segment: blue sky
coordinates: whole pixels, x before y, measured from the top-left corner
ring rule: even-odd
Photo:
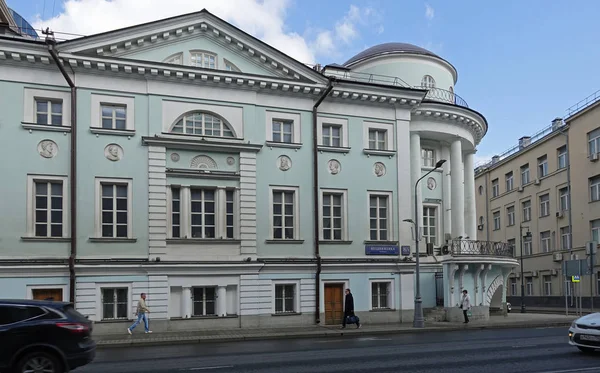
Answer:
[[[440,0],[367,0],[363,1],[323,0],[227,0],[228,4],[210,0],[183,1],[175,0],[70,0],[65,9],[64,0],[7,0],[8,5],[37,26],[49,25],[56,30],[86,34],[190,11],[203,7],[277,47],[284,48],[296,58],[319,63],[342,62],[369,46],[390,41],[408,42],[430,49],[452,63],[460,71],[456,91],[471,107],[486,116],[490,127],[487,135],[480,145],[477,158],[487,158],[514,145],[521,136],[531,134],[549,125],[552,119],[564,116],[566,109],[600,88],[600,54],[597,16],[600,12],[600,2],[589,0],[532,0],[522,1],[509,0],[493,2],[469,0],[454,1]],[[121,17],[109,16],[111,11],[97,6],[112,7]],[[133,13],[126,10],[128,6],[146,10]],[[167,12],[154,5],[170,4]],[[250,3],[259,3],[255,8]]]

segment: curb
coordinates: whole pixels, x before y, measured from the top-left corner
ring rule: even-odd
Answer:
[[[252,335],[244,336],[234,335],[230,336],[200,337],[199,336],[168,339],[171,338],[159,339],[134,338],[130,339],[97,341],[97,349],[124,347],[134,347],[189,344],[202,343],[217,343],[239,341],[259,341],[272,340],[324,338],[351,336],[394,335],[407,334],[416,334],[436,332],[448,332],[465,330],[508,329],[551,328],[569,327],[573,322],[562,322],[545,322],[521,324],[507,324],[485,325],[463,326],[464,325],[435,326],[425,327],[424,329],[374,330],[370,331],[364,329],[339,332],[332,330],[312,332],[303,332],[279,334]]]

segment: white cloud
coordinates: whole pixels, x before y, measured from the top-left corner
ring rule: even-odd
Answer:
[[[431,21],[435,16],[435,9],[428,4],[425,4],[425,18]]]
[[[317,56],[335,53],[337,40],[349,44],[359,36],[358,25],[363,24],[373,17],[375,13],[371,8],[361,8],[351,5],[349,10],[336,24],[333,30],[322,30],[309,41],[300,33],[288,29],[286,25],[287,12],[291,5],[291,0],[245,0],[225,1],[203,0],[169,0],[166,4],[165,0],[65,0],[63,12],[50,19],[41,19],[39,15],[34,20],[33,27],[37,29],[49,28],[57,32],[56,38],[73,38],[58,31],[82,35],[89,35],[197,11],[205,9],[236,26],[303,63],[314,64]]]
[[[477,166],[481,165],[485,163],[490,162],[494,154],[490,155],[478,154],[476,153],[474,156],[474,165]]]

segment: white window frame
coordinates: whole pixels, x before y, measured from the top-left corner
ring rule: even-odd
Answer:
[[[500,211],[496,211],[492,213],[493,217],[493,230],[500,230],[501,228],[501,220]]]
[[[300,300],[301,296],[300,292],[301,290],[301,281],[294,279],[286,279],[284,280],[272,280],[271,287],[272,299],[271,312],[273,314],[281,315],[290,314],[297,314],[301,313],[301,304]],[[294,285],[294,312],[276,312],[276,285]]]
[[[531,277],[526,277],[525,285],[526,289],[526,296],[533,296],[533,277],[529,276]]]
[[[224,58],[223,60],[224,64],[224,70],[227,71],[237,72],[241,72],[241,71],[237,66],[237,65],[228,60]]]
[[[394,140],[394,124],[390,123],[375,122],[367,121],[363,121],[363,144],[364,152],[368,153],[375,154],[379,152],[390,152],[395,151]],[[369,132],[372,130],[378,130],[385,131],[386,135],[386,149],[370,149],[369,144]]]
[[[558,190],[559,200],[559,207],[560,211],[565,211],[569,210],[569,200],[568,187],[563,187],[565,188],[561,188]]]
[[[499,179],[495,179],[493,180],[492,181],[492,197],[498,197],[500,193],[499,190]]]
[[[23,126],[35,126],[35,128],[58,127],[71,127],[71,122],[70,114],[71,108],[70,95],[70,91],[46,90],[28,88],[24,88],[23,115]],[[53,101],[62,101],[62,126],[39,125],[37,124],[36,109],[36,100],[40,100],[38,99]]]
[[[545,217],[550,215],[550,198],[549,193],[544,193],[546,194],[539,195],[538,199],[540,210],[540,217]],[[542,202],[542,198],[546,198],[547,197],[548,198],[543,201]]]
[[[188,136],[205,137],[223,139],[236,139],[236,133],[233,127],[221,116],[211,111],[197,110],[199,111],[190,111],[178,117],[169,128],[169,134],[177,136]],[[207,134],[207,116],[211,117],[219,121],[220,126],[218,135],[212,134],[211,135]],[[187,128],[194,128],[192,129],[201,128],[201,133],[188,133]],[[180,121],[182,122],[181,132],[173,131]],[[202,116],[200,121],[195,120],[194,116],[198,115]],[[226,136],[224,132],[231,132],[231,136]],[[198,124],[201,123],[201,126],[195,128],[193,124]]]
[[[63,213],[63,234],[61,238],[69,238],[70,234],[70,216],[69,203],[70,199],[69,195],[68,176],[46,175],[31,174],[27,176],[27,198],[26,203],[27,211],[26,216],[27,220],[26,237],[38,239],[42,240],[46,239],[51,240],[60,238],[58,237],[36,237],[35,234],[35,182],[49,182],[58,181],[62,182],[63,204],[62,203]]]
[[[507,212],[507,226],[514,226],[516,221],[515,214],[515,206],[513,205],[514,206],[509,206],[506,208]]]
[[[184,58],[183,56],[183,52],[180,52],[173,54],[163,60],[162,63],[165,63],[179,65],[183,65]],[[179,60],[177,63],[176,60]]]
[[[35,115],[35,124],[42,126],[49,126],[58,127],[62,126],[63,120],[63,101],[61,100],[42,98],[35,98],[35,106],[36,110]],[[46,104],[46,112],[43,112],[45,115],[46,123],[38,122],[38,116],[43,113],[37,110],[38,104]],[[60,113],[54,113],[52,110],[52,105],[60,105]],[[52,123],[54,116],[60,116],[60,123],[56,124]]]
[[[550,275],[543,275],[544,291],[544,295],[547,296],[551,296],[552,294],[552,276]]]
[[[211,317],[217,316],[220,312],[218,308],[218,286],[212,285],[195,285],[190,287],[192,311],[190,316],[194,318]],[[203,297],[202,302],[203,306],[203,310],[202,315],[194,314],[194,289],[203,289]],[[206,289],[210,289],[214,289],[214,297],[213,304],[215,312],[214,314],[206,314],[207,304]]]
[[[367,206],[368,230],[367,241],[380,241],[385,242],[394,240],[394,234],[393,225],[394,227],[392,205],[393,207],[392,196],[393,196],[392,192],[386,191],[367,191]],[[370,211],[370,201],[371,197],[385,197],[387,202],[387,208],[386,206],[387,215],[385,218],[387,222],[387,236],[388,236],[386,240],[372,240],[370,236],[370,218],[371,220]],[[378,236],[380,235],[379,227],[377,228]],[[379,218],[378,220],[378,226],[379,224]]]
[[[600,127],[592,131],[587,134],[588,140],[588,152],[590,157],[595,154],[599,154],[600,152]]]
[[[92,321],[115,320],[131,320],[134,318],[134,314],[137,304],[137,300],[133,300],[132,283],[117,283],[104,282],[100,283],[95,283],[96,297],[95,320]],[[123,288],[127,288],[128,306],[128,311],[126,319],[104,319],[103,311],[102,294],[102,289],[107,288],[112,289]]]
[[[436,247],[440,246],[441,232],[440,209],[440,205],[434,204],[423,203],[423,207],[422,216],[425,217],[424,212],[424,208],[433,208],[434,210],[436,224],[435,229],[436,236],[435,237],[435,242],[433,242],[434,246]],[[427,244],[427,238],[430,236],[424,234],[425,230],[425,225],[421,221],[422,228],[422,232],[420,232],[422,238]],[[426,226],[429,227],[429,225]]]
[[[567,227],[561,227],[559,233],[560,231],[561,239],[561,249],[563,250],[567,250],[571,248],[571,236],[569,232],[569,226],[565,226]]]
[[[349,234],[348,233],[348,190],[344,189],[321,189],[319,195],[319,240],[329,242],[341,242],[348,241]],[[323,233],[323,202],[325,194],[342,194],[342,234],[341,239],[337,240],[335,239],[331,239],[325,240]]]
[[[109,178],[95,177],[95,239],[108,240],[114,240],[133,239],[133,179],[119,178]],[[101,202],[102,196],[102,184],[116,184],[127,185],[128,197],[128,232],[127,237],[102,237],[102,206]]]
[[[189,53],[189,66],[194,67],[208,69],[218,69],[219,67],[218,54],[217,54],[213,52],[202,50],[190,50]],[[215,67],[204,66],[204,59],[205,55],[209,56],[214,58]],[[194,64],[193,65],[192,60],[195,55],[201,55],[201,65]],[[197,58],[196,56],[196,60],[197,62]]]
[[[538,169],[538,178],[542,178],[547,176],[549,174],[548,165],[548,160],[547,155],[543,155],[545,156],[542,156],[537,159]]]
[[[382,278],[380,279],[369,279],[369,299],[368,297],[369,304],[369,310],[395,310],[395,280],[386,278]],[[372,303],[373,293],[373,283],[384,283],[388,285],[387,303],[387,307],[373,307],[373,301]]]
[[[432,148],[427,148],[425,147],[421,149],[421,157],[422,167],[430,168],[434,168],[436,163],[436,150]]]
[[[130,96],[113,96],[97,94],[91,94],[91,107],[90,111],[91,113],[90,130],[94,133],[117,133],[127,131],[135,131],[135,106],[134,108],[135,98]],[[102,112],[101,108],[103,105],[112,106],[125,106],[126,110],[126,126],[125,130],[109,129],[102,128]]]
[[[599,244],[600,244],[600,219],[596,219],[591,221],[590,220],[591,235],[591,239]]]
[[[318,131],[317,136],[318,140],[318,144],[326,149],[329,148],[349,148],[348,131],[348,121],[347,119],[328,117],[318,117],[317,119]],[[341,127],[341,131],[340,146],[338,147],[331,146],[323,143],[323,127],[328,125]]]
[[[549,230],[547,231],[540,232],[540,252],[543,253],[548,253],[552,251],[551,242],[551,233]],[[543,234],[548,233],[547,237]]]
[[[292,241],[299,240],[300,228],[300,203],[299,192],[300,188],[296,186],[287,186],[269,185],[269,221],[270,219],[269,228],[270,229],[269,238],[270,240],[279,241]],[[273,221],[274,216],[273,203],[274,203],[273,194],[276,192],[294,192],[294,222],[293,226],[294,232],[294,238],[274,238],[274,228]],[[282,236],[285,237],[285,234]]]
[[[523,256],[528,256],[533,254],[532,243],[532,236],[528,236],[530,237],[524,237],[522,238],[523,242]]]
[[[514,277],[513,276],[510,280],[511,296],[516,296],[517,294],[517,279]]]
[[[567,152],[566,145],[562,146],[557,149],[557,169],[562,169],[567,167]]]
[[[436,88],[436,82],[434,78],[430,75],[427,74],[422,77],[421,83],[421,87],[424,88],[429,89]]]
[[[522,221],[525,222],[531,221],[532,215],[531,211],[532,203],[531,205],[531,200],[526,200],[528,201],[523,201],[521,202],[522,212]]]
[[[589,183],[590,199],[591,202],[600,201],[600,175],[599,175],[589,179]]]
[[[520,168],[521,172],[521,185],[524,186],[530,183],[530,171],[529,164],[528,164],[526,165],[525,165]]]
[[[514,186],[514,175],[512,171],[508,172],[510,173],[505,174],[505,182],[506,190],[507,192],[513,190]]]
[[[269,146],[294,147],[301,145],[301,115],[298,113],[282,112],[270,111],[266,111],[266,140]],[[278,120],[287,121],[292,122],[292,143],[276,142],[273,139],[273,122]]]

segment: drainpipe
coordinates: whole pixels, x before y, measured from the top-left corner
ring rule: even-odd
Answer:
[[[70,283],[69,294],[71,303],[75,303],[75,284],[76,280],[75,267],[75,260],[77,252],[77,188],[76,182],[77,178],[76,158],[77,150],[77,136],[76,113],[76,97],[77,89],[73,81],[67,73],[64,67],[59,60],[56,50],[56,41],[48,36],[53,35],[46,29],[46,43],[50,54],[69,86],[71,90],[70,100],[71,106],[71,111],[70,115],[71,123],[71,139],[70,170],[70,180],[69,178],[70,187],[70,254],[68,263],[69,267]]]
[[[319,242],[320,234],[319,223],[320,219],[319,208],[319,190],[318,167],[318,138],[317,111],[319,106],[322,102],[329,94],[333,88],[333,84],[335,79],[330,77],[328,86],[324,93],[319,98],[313,107],[312,115],[313,117],[312,129],[313,139],[313,192],[314,214],[313,218],[314,224],[314,242],[315,256],[317,263],[317,268],[315,276],[316,289],[315,296],[315,308],[316,312],[315,317],[315,323],[320,325],[320,278],[322,267]]]

